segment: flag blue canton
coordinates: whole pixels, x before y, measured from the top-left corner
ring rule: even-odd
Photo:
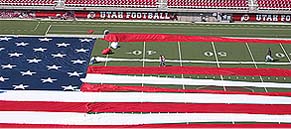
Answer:
[[[80,79],[85,77],[90,57],[95,41],[95,39],[87,38],[72,38],[50,37],[0,37],[0,89],[11,90],[11,89],[40,90],[72,90],[79,89],[82,83]]]

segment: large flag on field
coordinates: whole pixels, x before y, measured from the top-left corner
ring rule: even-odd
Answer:
[[[291,95],[287,93],[262,93],[240,92],[222,92],[191,90],[171,90],[162,88],[118,86],[112,85],[94,85],[89,83],[101,82],[107,79],[115,82],[124,81],[125,77],[112,75],[104,75],[92,73],[95,69],[88,70],[91,75],[84,84],[80,78],[85,78],[90,57],[95,40],[90,38],[68,38],[46,37],[0,37],[0,127],[265,127],[291,127],[291,107]],[[179,82],[180,80],[173,81],[160,79],[167,84]],[[83,88],[83,92],[75,90]],[[128,92],[130,91],[145,91],[143,92]],[[260,122],[260,124],[254,124],[254,122]],[[134,78],[143,81],[145,81],[139,78]],[[235,84],[239,86],[243,83]],[[104,92],[106,88],[109,92]],[[228,83],[231,85],[236,83]],[[243,124],[235,124],[238,122]],[[285,87],[290,86],[286,84]]]

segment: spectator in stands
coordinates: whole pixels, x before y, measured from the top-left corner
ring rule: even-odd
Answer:
[[[270,48],[268,48],[267,54],[265,58],[265,61],[268,62],[273,62],[274,60],[272,57],[272,52]]]
[[[165,66],[163,67],[167,66],[165,64],[165,56],[161,55],[160,56],[160,66]]]

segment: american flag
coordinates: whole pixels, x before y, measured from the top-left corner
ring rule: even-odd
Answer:
[[[80,78],[85,78],[88,65],[93,46],[96,40],[89,38],[71,38],[49,37],[0,37],[0,63],[1,67],[0,78],[0,127],[291,127],[291,124],[281,124],[291,122],[291,99],[290,94],[271,94],[267,93],[263,94],[247,93],[217,93],[213,92],[179,93],[152,93],[130,92],[86,92],[76,91],[83,85]],[[195,124],[190,122],[274,122],[270,124]]]
[[[0,40],[0,60],[1,68],[0,77],[1,89],[5,89],[40,90],[72,90],[79,89],[82,83],[79,79],[85,77],[89,59],[93,46],[95,42],[95,39],[77,38],[69,38],[47,37],[2,37]]]

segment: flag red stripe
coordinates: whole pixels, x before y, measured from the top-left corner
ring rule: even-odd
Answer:
[[[291,40],[269,39],[261,39],[241,38],[229,38],[225,37],[205,36],[193,36],[189,35],[169,34],[159,34],[139,33],[111,33],[107,35],[106,35],[104,39],[102,40],[105,40],[109,42],[222,42],[241,43],[247,43],[245,42],[252,43],[256,43],[273,44],[277,44],[281,43],[286,44],[291,44]]]
[[[291,124],[273,124],[275,123],[263,124],[153,124],[133,125],[59,125],[53,124],[55,125],[49,124],[1,124],[0,122],[0,128],[265,128],[291,128]]]
[[[0,111],[34,111],[57,112],[85,112],[83,113],[90,112],[131,112],[150,112],[155,113],[159,112],[184,113],[237,113],[260,114],[291,114],[291,105],[287,105],[255,104],[204,104],[170,103],[160,103],[146,102],[142,103],[136,102],[98,102],[94,103],[82,102],[42,102],[20,101],[0,101]]]
[[[287,69],[273,68],[227,68],[204,67],[186,66],[180,67],[182,66],[161,67],[142,67],[114,66],[89,66],[87,71],[88,73],[109,74],[187,74],[192,75],[190,74],[205,75],[214,75],[235,76],[275,76],[290,77],[291,75],[291,70]]]
[[[255,95],[274,96],[291,96],[291,92],[252,92],[234,91],[229,91],[211,90],[205,90],[187,89],[179,89],[163,88],[151,86],[143,86],[145,87],[137,86],[121,86],[110,84],[97,84],[83,83],[82,88],[81,86],[81,91],[86,92],[167,92],[186,93],[203,93],[222,94],[236,94]]]

